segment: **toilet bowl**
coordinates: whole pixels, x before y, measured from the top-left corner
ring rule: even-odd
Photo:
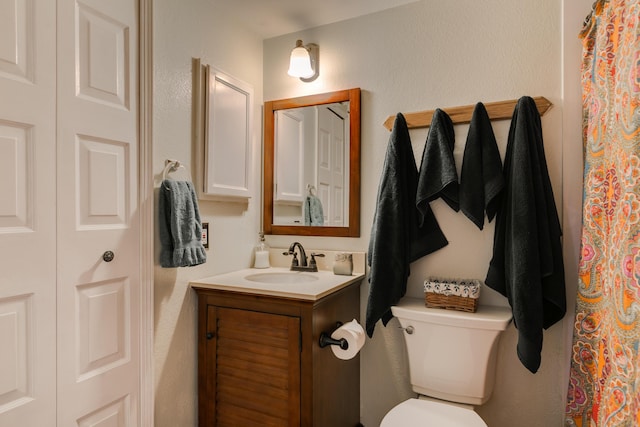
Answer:
[[[497,345],[501,334],[511,322],[512,315],[509,307],[481,306],[473,313],[425,307],[424,299],[405,297],[392,310],[393,315],[397,317],[403,330],[409,362],[409,374],[412,388],[420,397],[409,399],[392,408],[382,420],[381,427],[486,427],[485,423],[472,407],[486,403],[492,393],[495,375]]]
[[[428,426],[437,427],[487,427],[487,425],[478,414],[474,411],[472,407],[464,407],[443,402],[439,402],[422,399],[411,398],[405,401],[396,406],[389,412],[385,416],[379,427],[424,427]]]

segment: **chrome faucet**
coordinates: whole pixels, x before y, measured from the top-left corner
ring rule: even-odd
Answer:
[[[324,254],[316,253],[312,253],[310,262],[308,262],[307,256],[304,248],[301,243],[297,242],[293,242],[290,246],[288,251],[283,253],[283,255],[293,255],[293,257],[291,265],[290,270],[295,271],[299,271],[318,272],[317,265],[315,258],[316,256],[320,257],[324,257]],[[298,260],[296,252],[296,247],[300,255],[300,259]]]

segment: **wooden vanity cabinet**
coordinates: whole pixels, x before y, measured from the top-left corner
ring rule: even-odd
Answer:
[[[359,319],[359,281],[315,301],[251,294],[193,286],[198,296],[198,395],[200,427],[249,426],[353,427],[359,425],[360,378],[359,355],[350,360],[342,360],[335,357],[330,347],[319,347],[319,337],[322,332],[332,333],[338,323]]]

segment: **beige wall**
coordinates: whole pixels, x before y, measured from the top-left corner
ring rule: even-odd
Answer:
[[[190,0],[186,2],[159,0],[154,3],[155,104],[154,119],[154,172],[160,173],[165,158],[191,159],[191,56],[196,56],[255,86],[258,118],[261,101],[355,87],[362,88],[362,143],[361,238],[296,238],[307,247],[366,251],[389,132],[381,124],[390,114],[517,98],[524,95],[547,97],[555,105],[542,119],[548,164],[558,205],[563,211],[568,281],[575,279],[580,207],[575,192],[580,192],[579,89],[570,68],[579,66],[579,43],[575,35],[591,3],[584,0],[578,2],[493,0],[481,2],[471,0],[423,1],[375,14],[298,33],[262,41],[217,16],[210,0]],[[251,251],[260,222],[258,196],[245,206],[210,202],[200,205],[204,219],[212,223],[212,246],[208,264],[190,269],[156,269],[156,367],[156,426],[193,426],[196,415],[195,296],[187,289],[188,280],[251,265]],[[494,396],[478,411],[491,427],[524,426],[558,426],[562,424],[571,328],[569,317],[545,333],[542,367],[535,376],[522,367],[515,354],[517,334],[512,326],[501,340]],[[364,426],[374,427],[392,406],[412,395],[407,376],[406,357],[400,332],[394,319],[387,328],[379,326],[362,351],[361,415]],[[423,278],[427,275],[483,278],[491,255],[493,222],[480,232],[466,218],[437,201],[431,205],[450,243],[447,247],[413,264],[407,294],[421,297]],[[305,84],[286,75],[287,57],[297,38],[320,44],[321,67],[319,80]],[[494,122],[494,131],[504,155],[509,122]],[[456,159],[460,166],[467,126],[456,126]],[[480,303],[506,305],[505,298],[486,288]],[[427,131],[412,131],[415,154],[419,160]],[[283,247],[295,239],[290,236],[267,236],[269,245]],[[362,284],[362,313],[366,309],[367,283]],[[238,56],[240,48],[250,50],[250,55]],[[257,139],[254,160],[261,156]],[[570,296],[576,291],[572,281],[568,286]]]
[[[195,167],[192,161],[192,96],[191,57],[200,57],[203,61],[253,86],[255,92],[254,125],[254,170],[260,170],[262,83],[262,39],[240,30],[217,12],[212,0],[156,0],[154,4],[154,72],[153,165],[157,188],[165,159],[170,158],[185,162],[193,174]],[[248,203],[199,202],[202,220],[210,223],[210,247],[207,252],[208,260],[206,264],[191,268],[165,269],[156,266],[155,275],[155,413],[155,427],[195,426],[197,417],[196,361],[196,297],[188,286],[189,280],[247,267],[250,262],[259,227],[260,181],[257,172],[254,177],[254,195]]]

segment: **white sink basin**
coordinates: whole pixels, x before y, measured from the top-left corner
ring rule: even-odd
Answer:
[[[361,252],[354,252],[354,267],[353,274],[348,276],[335,274],[325,260],[333,259],[338,252],[333,251],[319,251],[325,254],[325,258],[317,259],[319,272],[299,271],[290,271],[291,258],[282,255],[284,248],[271,249],[270,259],[272,266],[264,269],[246,268],[200,279],[191,282],[191,286],[198,289],[208,289],[274,297],[278,297],[303,301],[317,301],[334,292],[361,281],[364,277],[365,253]]]
[[[291,272],[269,272],[252,274],[245,276],[245,279],[250,281],[262,283],[283,283],[292,284],[304,282],[310,282],[317,281],[318,277],[313,275],[313,273],[309,274],[301,272],[289,271]]]

